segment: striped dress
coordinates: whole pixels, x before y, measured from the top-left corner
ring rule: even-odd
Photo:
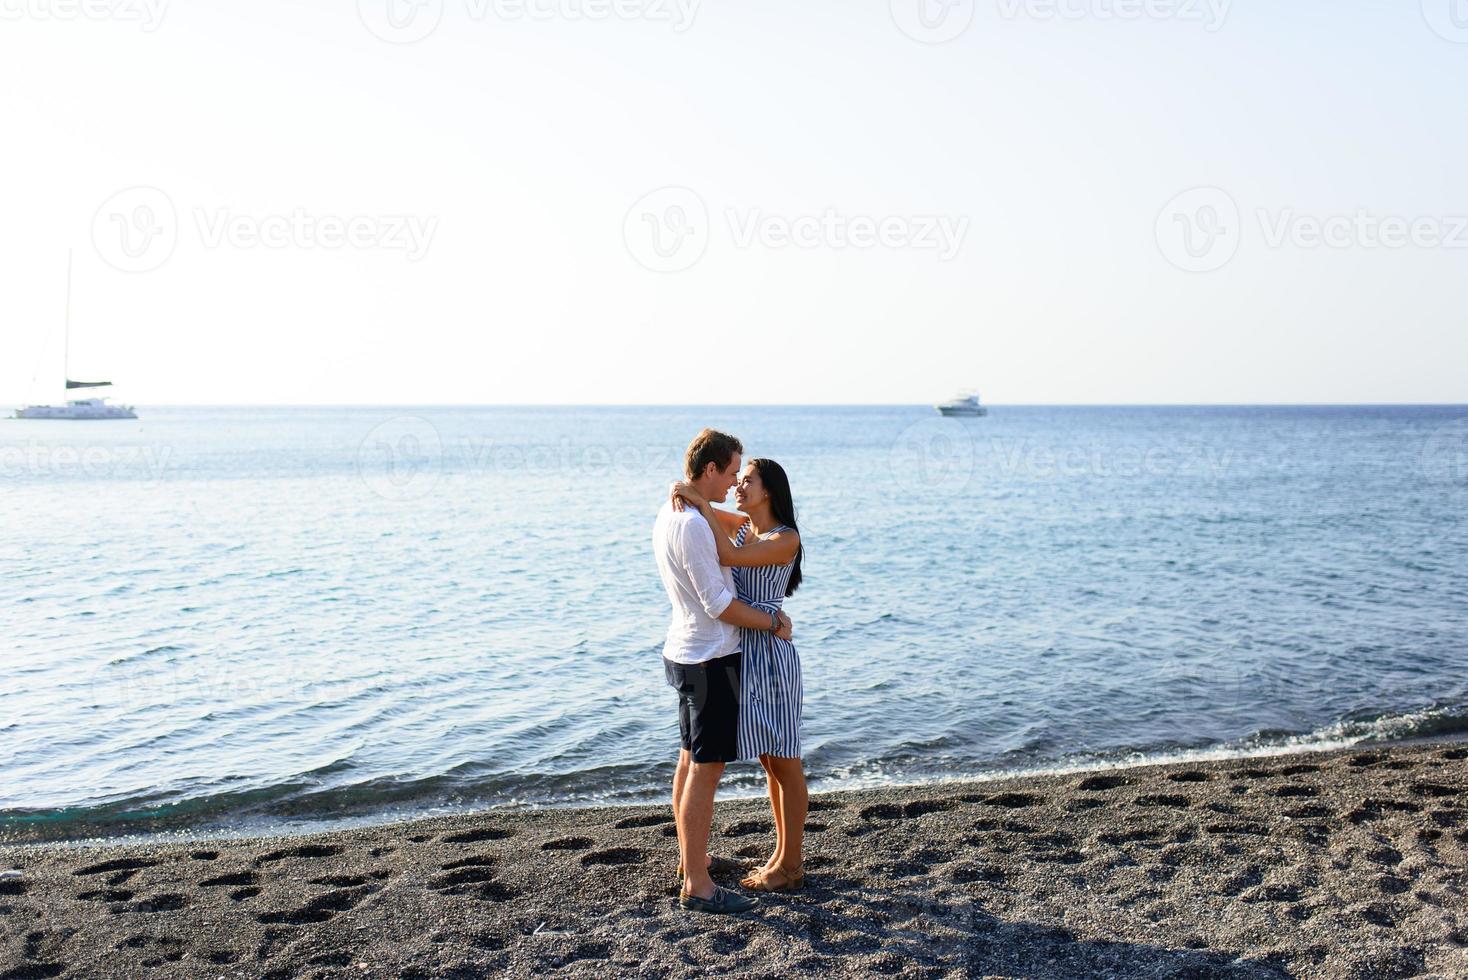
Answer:
[[[769,631],[741,629],[742,668],[738,730],[738,759],[755,760],[762,755],[796,758],[800,756],[800,728],[803,692],[799,659],[793,643],[776,637]],[[780,609],[794,561],[785,565],[731,568],[738,598],[749,605],[768,611]],[[735,543],[742,546],[752,527],[748,521],[737,532]],[[788,529],[783,524],[774,531]]]

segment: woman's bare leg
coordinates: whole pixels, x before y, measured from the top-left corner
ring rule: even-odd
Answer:
[[[770,756],[761,756],[761,762],[766,771],[769,796],[771,801],[773,821],[776,833],[776,845],[771,855],[761,870],[769,870],[775,866],[780,849],[786,835],[785,820],[785,810],[783,802],[783,787],[770,768]]]
[[[773,820],[776,831],[776,846],[770,857],[759,867],[750,872],[740,883],[745,884],[762,876],[775,867],[784,832],[782,824],[784,811],[781,785],[769,768],[769,756],[761,755],[760,760],[767,774],[767,788],[770,800]]]
[[[769,756],[761,759],[773,780],[779,784],[781,817],[778,824],[780,828],[775,863],[780,867],[793,869],[800,867],[802,860],[804,826],[808,811],[808,793],[801,758],[793,758]]]

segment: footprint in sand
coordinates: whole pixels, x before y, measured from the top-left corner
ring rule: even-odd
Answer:
[[[97,864],[90,865],[73,871],[74,876],[87,876],[116,871],[135,870],[155,866],[160,863],[156,860],[137,858],[127,858],[107,861]]]
[[[326,893],[313,899],[305,905],[291,910],[272,910],[256,914],[256,920],[263,924],[277,924],[298,925],[328,921],[340,912],[350,910],[381,886],[373,886],[368,888],[339,890]]]
[[[1193,802],[1186,796],[1171,794],[1145,794],[1137,797],[1134,801],[1137,806],[1152,807],[1167,807],[1181,809],[1189,808]]]
[[[335,856],[342,853],[342,847],[334,845],[311,844],[292,847],[274,851],[259,856],[254,859],[255,866],[291,858],[314,859]]]
[[[241,886],[256,884],[260,877],[254,872],[246,870],[203,880],[199,882],[199,887]]]
[[[101,889],[82,892],[76,895],[78,900],[93,901],[109,904],[130,901],[136,895],[133,891],[122,889]]]
[[[455,833],[443,836],[440,840],[444,843],[476,843],[484,841],[504,839],[513,836],[513,831],[499,828],[485,827],[463,832]]]
[[[1043,803],[1044,799],[1033,794],[1017,792],[1007,792],[994,795],[984,801],[987,805],[1003,807],[1013,809],[1027,808]]]
[[[1175,782],[1207,782],[1214,777],[1197,769],[1186,769],[1179,773],[1171,773],[1166,777]]]
[[[541,850],[567,850],[571,851],[584,850],[590,848],[594,842],[591,838],[583,837],[565,837],[546,842],[541,845]]]
[[[1415,795],[1434,798],[1441,798],[1459,795],[1461,791],[1460,787],[1428,782],[1413,782],[1409,788]]]
[[[1125,777],[1114,775],[1095,775],[1082,780],[1076,787],[1082,791],[1095,792],[1111,790],[1127,785],[1127,781]]]
[[[459,886],[468,885],[475,885],[492,880],[495,873],[492,865],[476,865],[459,868],[437,876],[429,880],[428,887],[436,891],[451,891]]]
[[[621,819],[614,824],[614,829],[630,829],[650,827],[674,823],[673,816],[666,814],[648,814]]]
[[[595,865],[622,865],[639,864],[645,862],[647,856],[645,852],[636,848],[618,847],[588,853],[581,858],[582,865],[589,867]]]

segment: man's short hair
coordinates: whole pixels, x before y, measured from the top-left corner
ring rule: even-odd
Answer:
[[[727,469],[735,453],[743,454],[743,446],[736,437],[710,428],[705,428],[690,442],[685,455],[686,474],[690,480],[700,478],[710,461],[714,463],[718,471],[722,472]]]

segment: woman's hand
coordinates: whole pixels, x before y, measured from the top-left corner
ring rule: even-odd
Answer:
[[[670,494],[675,510],[682,510],[682,504],[686,503],[696,508],[701,508],[707,503],[706,499],[694,489],[693,485],[685,480],[671,485]]]

